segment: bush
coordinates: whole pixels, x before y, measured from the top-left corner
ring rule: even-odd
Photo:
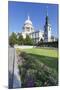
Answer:
[[[24,52],[23,51],[20,55],[25,59],[21,66],[19,67],[21,76],[22,86],[22,87],[26,87],[31,86],[29,87],[36,86],[34,87],[39,86],[37,87],[44,86],[53,86],[58,84],[58,80],[57,77],[58,77],[56,73],[58,73],[56,71],[43,64],[41,61],[39,64],[38,59],[37,61],[34,57],[30,57],[32,56]],[[31,85],[30,82],[33,82]]]
[[[36,45],[38,46],[43,47],[54,47],[58,48],[58,41],[54,41],[56,42],[40,42]]]
[[[27,34],[26,37],[24,40],[24,45],[33,45],[33,41]]]

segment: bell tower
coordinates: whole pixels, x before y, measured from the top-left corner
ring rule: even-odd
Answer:
[[[51,42],[51,24],[50,26],[49,21],[48,12],[46,10],[46,15],[44,28],[44,42]],[[48,9],[48,8],[47,7],[47,9]]]

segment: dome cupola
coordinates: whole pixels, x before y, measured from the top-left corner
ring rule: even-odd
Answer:
[[[24,24],[28,24],[32,25],[32,20],[31,22],[29,15],[28,18],[25,22]]]

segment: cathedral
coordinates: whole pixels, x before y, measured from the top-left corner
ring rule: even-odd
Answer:
[[[37,43],[41,41],[46,42],[51,42],[55,40],[53,38],[52,40],[51,30],[51,26],[49,22],[49,18],[47,14],[45,20],[44,30],[42,31],[40,30],[36,31],[31,20],[30,21],[30,17],[28,15],[27,19],[24,23],[22,28],[22,32],[18,34],[20,34],[24,37],[22,38],[26,38],[26,34],[27,35],[31,36],[29,37],[32,38],[35,43]]]

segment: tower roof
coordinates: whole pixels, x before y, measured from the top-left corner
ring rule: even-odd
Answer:
[[[48,6],[46,6],[46,25],[50,24],[49,23],[48,11]]]
[[[46,16],[48,16],[48,6],[46,6]]]

